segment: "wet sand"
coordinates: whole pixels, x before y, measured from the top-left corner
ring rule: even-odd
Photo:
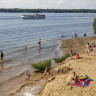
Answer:
[[[16,65],[8,66],[8,68],[2,67],[2,66],[1,64],[0,73],[0,95],[3,96],[21,96],[25,94],[30,94],[34,96],[39,92],[37,91],[40,91],[42,86],[44,85],[45,79],[44,75],[41,73],[34,73],[34,70],[30,65],[31,62],[24,62],[24,63]],[[26,71],[30,71],[28,72],[32,75],[30,81],[25,81],[25,76],[26,78],[25,73]],[[55,49],[56,55],[57,57],[59,53],[61,56],[61,52],[59,47]],[[52,68],[53,67],[57,65],[55,64],[53,64],[55,62],[52,62]],[[59,40],[57,45],[60,46],[59,42]],[[30,90],[31,88],[31,92],[29,92]]]
[[[85,47],[86,43],[90,43],[94,42],[96,45],[96,37],[90,37],[86,38],[76,38],[64,40],[62,42],[61,49],[66,52],[69,52],[71,48],[74,52],[78,52],[81,58],[77,60],[76,58],[75,60],[76,56],[70,57],[66,59],[68,60],[63,61],[60,66],[59,66],[54,69],[58,68],[62,68],[66,67],[70,62],[70,66],[69,66],[72,70],[71,69],[68,73],[64,74],[55,75],[55,79],[51,81],[46,84],[45,85],[41,92],[37,95],[40,96],[96,96],[96,85],[95,87],[96,83],[96,47],[94,47],[93,52],[92,50],[88,56],[85,50],[86,49]],[[66,85],[66,82],[68,82],[68,79],[72,76],[72,72],[74,72],[74,71],[78,74],[82,74],[87,75],[92,79],[94,80],[90,83],[90,86],[86,87],[72,87],[72,90],[68,90],[68,85]]]

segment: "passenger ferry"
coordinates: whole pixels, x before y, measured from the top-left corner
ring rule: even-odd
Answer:
[[[35,14],[33,15],[22,15],[21,18],[24,19],[45,19],[45,15]]]

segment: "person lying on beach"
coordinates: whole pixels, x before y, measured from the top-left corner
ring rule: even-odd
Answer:
[[[72,80],[75,85],[78,80],[77,76],[75,72],[73,72],[73,75],[68,82],[68,84],[71,84],[72,82]]]
[[[31,73],[30,75],[27,71],[25,74],[26,76],[25,81],[30,79]]]
[[[48,67],[46,67],[44,73],[44,74],[46,77],[46,82],[49,74],[50,76],[50,72],[48,68]]]

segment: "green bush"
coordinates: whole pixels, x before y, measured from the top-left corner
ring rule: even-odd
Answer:
[[[51,60],[44,60],[44,61],[32,64],[31,64],[34,69],[36,69],[36,71],[40,72],[44,72],[44,71],[47,66],[50,70],[51,64]]]
[[[55,62],[58,63],[62,62],[63,61],[71,55],[69,54],[64,54],[66,55],[59,57],[61,58],[54,58]]]
[[[96,19],[95,17],[93,25],[94,32],[96,35]]]

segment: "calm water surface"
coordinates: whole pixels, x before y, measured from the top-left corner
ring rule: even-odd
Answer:
[[[46,15],[46,19],[28,19],[24,20],[19,17],[24,14],[32,14],[30,13],[0,13],[0,51],[1,49],[4,53],[4,60],[8,60],[4,64],[5,67],[9,65],[16,65],[21,63],[22,62],[32,62],[40,60],[47,58],[51,58],[58,54],[55,53],[55,47],[59,45],[56,45],[58,41],[58,39],[62,39],[61,36],[64,35],[63,39],[66,38],[72,38],[72,36],[74,36],[75,31],[78,35],[78,36],[82,37],[84,32],[86,31],[87,32],[87,36],[94,36],[93,32],[92,23],[93,25],[93,20],[96,15],[96,13],[43,13]],[[39,47],[37,42],[40,37],[42,40],[42,49],[40,50],[38,50]],[[28,52],[26,53],[24,52],[24,48],[25,44],[28,48]]]

